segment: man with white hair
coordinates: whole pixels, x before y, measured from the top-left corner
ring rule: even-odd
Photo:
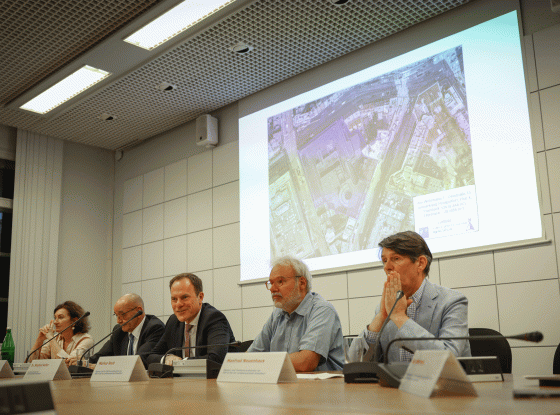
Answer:
[[[118,324],[114,327],[115,331],[101,349],[90,358],[90,363],[96,364],[99,358],[105,356],[136,355],[140,356],[145,366],[147,366],[147,357],[164,333],[164,323],[157,317],[149,314],[145,314],[143,300],[139,295],[130,293],[124,295],[118,299],[114,306],[114,314]],[[119,326],[135,315],[138,311],[142,311],[142,314],[121,326]]]
[[[343,338],[340,320],[336,311],[332,305],[316,293],[310,291],[312,278],[308,268],[303,262],[295,258],[287,256],[278,259],[273,262],[269,279],[266,283],[266,288],[270,290],[273,302],[276,308],[247,352],[271,352],[284,351],[288,352],[294,367],[296,371],[301,372],[333,370],[342,370],[344,360],[343,345]]]

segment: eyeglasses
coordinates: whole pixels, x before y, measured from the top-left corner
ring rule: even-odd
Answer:
[[[122,318],[124,318],[124,316],[139,307],[137,306],[125,312],[121,313],[113,313],[113,314],[117,319]]]
[[[265,282],[265,285],[268,290],[272,290],[271,289],[274,285],[278,287],[279,288],[283,286],[286,282],[288,278],[298,278],[301,276],[294,276],[292,277],[282,277],[278,278],[274,281],[272,281],[270,280]]]

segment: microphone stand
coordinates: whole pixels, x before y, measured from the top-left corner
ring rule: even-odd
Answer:
[[[425,337],[403,338],[395,338],[388,343],[386,352],[383,363],[379,363],[378,367],[379,371],[378,373],[381,383],[385,386],[396,388],[400,387],[400,382],[405,373],[396,373],[390,370],[388,360],[388,355],[389,349],[393,343],[397,342],[418,341],[454,340],[476,340],[499,339],[505,338],[508,339],[513,339],[538,343],[543,340],[542,332],[536,331],[517,335],[504,336],[502,335],[484,335],[468,336],[446,337]],[[394,365],[400,367],[402,372],[402,365]]]
[[[81,355],[80,359],[77,363],[77,365],[72,365],[68,368],[70,373],[73,375],[79,374],[85,377],[94,371],[88,367],[83,366],[83,357],[97,345],[110,336],[117,330],[131,321],[136,318],[143,314],[143,310],[139,310],[135,315],[115,329],[111,331],[108,335],[103,338],[88,349]]]
[[[70,328],[74,326],[80,321],[84,318],[88,317],[90,314],[89,310],[80,317],[74,322],[52,337],[45,342],[39,347],[34,350],[30,353],[27,356],[24,362],[26,364],[28,360],[30,356],[31,356],[37,351],[56,338]]]
[[[364,357],[364,361],[346,363],[343,368],[344,379],[346,383],[376,383],[379,381],[378,374],[378,357],[381,346],[381,335],[383,331],[388,323],[396,305],[400,299],[404,296],[404,291],[398,290],[396,299],[383,324],[378,333],[377,341],[374,347],[370,347]]]
[[[228,343],[197,346],[187,346],[171,348],[165,353],[162,359],[163,363],[151,363],[148,367],[148,373],[151,378],[164,378],[173,376],[173,366],[165,364],[166,357],[171,353],[177,351],[189,349],[198,349],[216,347],[223,347],[228,346],[239,347],[241,344],[240,340]],[[207,379],[216,379],[222,364],[206,359],[207,365]]]

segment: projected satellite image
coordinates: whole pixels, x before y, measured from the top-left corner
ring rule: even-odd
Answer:
[[[474,176],[462,54],[462,48],[458,47],[439,54],[274,116],[268,119],[269,190],[271,257],[292,254],[304,259],[374,248],[383,237],[402,230],[416,229],[426,237],[435,236],[440,232],[475,231],[479,223],[475,213],[458,214],[460,201],[472,198],[474,193],[460,189],[474,189]],[[449,215],[442,222],[452,222],[445,225],[428,220],[420,226],[414,210],[423,209],[424,217],[429,218],[434,209]],[[451,198],[445,195],[452,189],[456,189]],[[476,200],[470,206],[476,208]]]

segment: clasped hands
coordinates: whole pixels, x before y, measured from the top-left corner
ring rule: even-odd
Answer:
[[[167,354],[164,364],[172,366],[173,365],[173,361],[175,361],[184,360],[180,357],[172,354],[168,355]]]
[[[73,366],[77,366],[80,359],[80,357],[75,356],[71,356],[65,359],[66,366],[68,367]],[[90,363],[86,365],[91,369],[94,369],[96,365]],[[85,366],[85,362],[87,362],[87,358],[83,363]]]
[[[65,362],[68,367],[71,366],[77,365],[78,357],[74,356],[72,356],[65,359]]]
[[[387,317],[396,300],[398,291],[402,290],[400,274],[394,271],[392,271],[387,274],[387,280],[384,285],[380,306],[380,310],[368,328],[371,332],[379,332],[380,328]],[[399,329],[408,319],[406,313],[407,307],[412,303],[412,299],[409,299],[404,295],[397,303],[390,318],[397,326]]]

